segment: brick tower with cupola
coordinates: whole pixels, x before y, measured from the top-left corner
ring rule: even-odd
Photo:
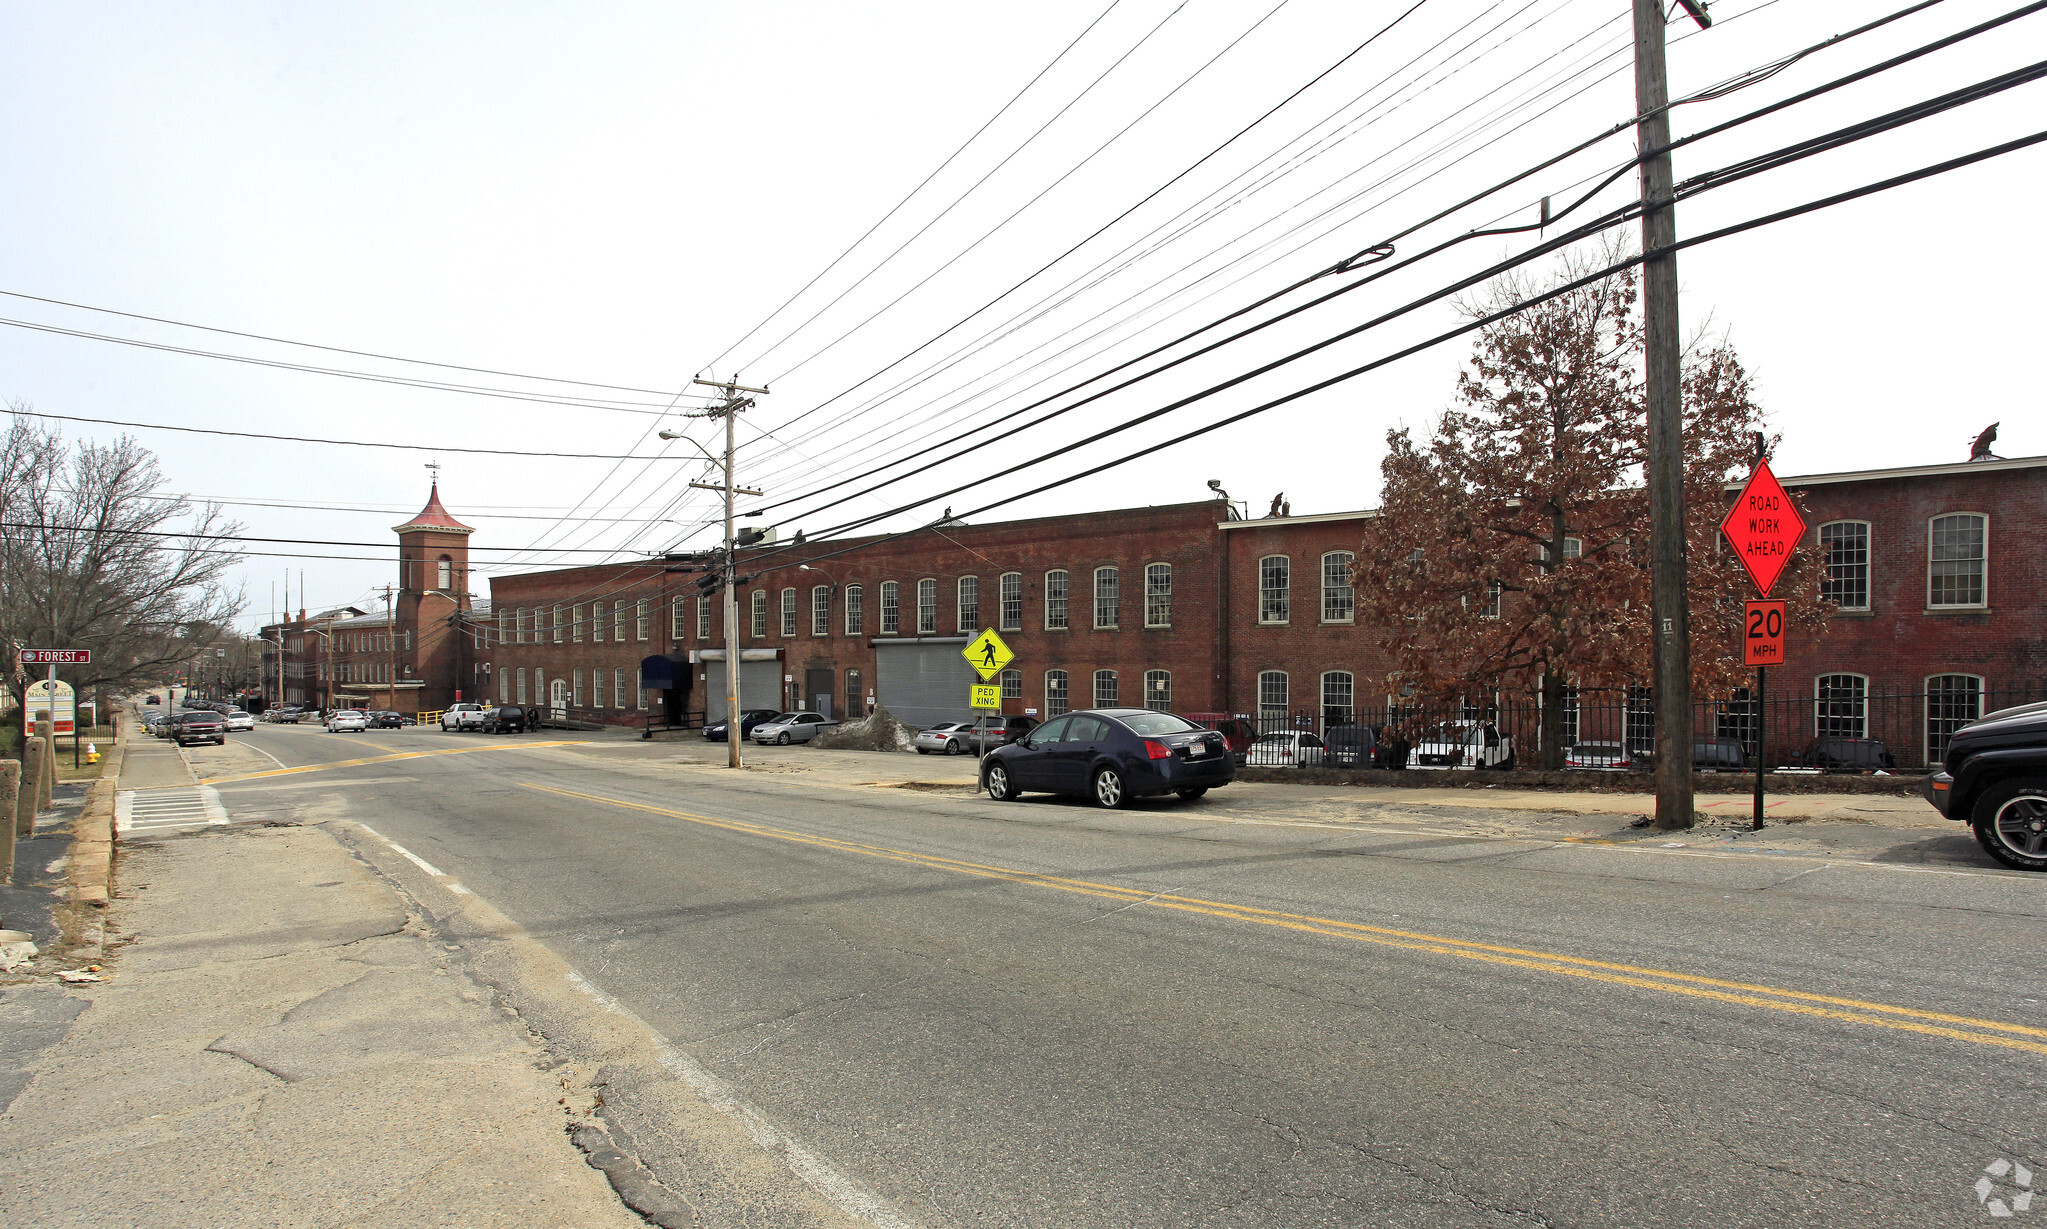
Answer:
[[[454,518],[439,501],[437,480],[422,511],[395,528],[400,544],[400,578],[395,610],[401,676],[400,695],[410,686],[416,712],[442,710],[459,698],[477,698],[458,695],[469,669],[462,615],[470,608],[468,538],[475,530]]]

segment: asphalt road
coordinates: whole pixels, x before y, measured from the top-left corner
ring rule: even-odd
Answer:
[[[805,780],[810,749],[764,750],[761,772],[730,774],[699,747],[394,731],[353,736],[264,726],[222,754],[192,748],[234,820],[357,821],[405,850],[363,849],[445,923],[473,893],[548,947],[588,983],[592,1003],[615,998],[829,1169],[879,1198],[883,1223],[1010,1226],[1951,1225],[1993,1220],[1974,1184],[2001,1157],[2047,1176],[2047,976],[2042,975],[2047,876],[1446,836],[1420,823],[1353,829],[1232,821],[1225,790],[1204,803],[1156,802],[1115,814],[1048,798],[1015,802]],[[606,1108],[657,1178],[687,1189],[692,1152],[645,1082],[619,1081]],[[574,1025],[558,1009],[531,1013],[559,1045],[574,1046]],[[1987,1198],[2019,1195],[2008,1170]]]

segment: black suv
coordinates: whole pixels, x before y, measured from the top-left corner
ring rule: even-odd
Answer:
[[[189,710],[175,714],[171,719],[170,737],[180,746],[201,742],[209,742],[223,746],[226,741],[226,722],[223,716],[210,710]]]
[[[1960,728],[1950,741],[1941,770],[1929,775],[1921,788],[1926,798],[1947,817],[1971,823],[1979,844],[1995,859],[2020,870],[2047,871],[2047,703],[2036,703],[1993,712]]]
[[[1894,769],[1894,758],[1884,743],[1878,740],[1834,737],[1817,738],[1796,758],[1799,763],[1826,772],[1869,772]]]

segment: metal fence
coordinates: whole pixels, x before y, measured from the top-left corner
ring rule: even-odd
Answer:
[[[1990,685],[1974,676],[1952,675],[1918,691],[1870,691],[1857,676],[1825,676],[1813,694],[1769,695],[1761,706],[1745,689],[1729,697],[1695,701],[1691,730],[1700,767],[1748,768],[1757,761],[1757,715],[1763,715],[1766,741],[1760,753],[1770,766],[1881,767],[1895,771],[1924,771],[1939,764],[1954,731],[1979,716],[2013,706],[2047,700],[2047,683]],[[1317,710],[1263,708],[1247,716],[1257,734],[1309,733],[1323,739],[1335,727],[1370,726],[1379,742],[1416,744],[1445,729],[1498,733],[1512,751],[1514,768],[1541,767],[1543,703],[1537,695],[1503,694],[1483,700],[1424,706],[1395,700],[1371,707],[1332,706]],[[1643,768],[1655,749],[1654,693],[1644,687],[1596,691],[1567,689],[1557,728],[1563,750],[1583,744],[1619,744]]]

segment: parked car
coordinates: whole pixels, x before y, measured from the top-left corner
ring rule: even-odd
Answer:
[[[1881,740],[1830,737],[1814,739],[1795,759],[1798,764],[1824,772],[1853,773],[1892,769],[1895,765],[1892,755]]]
[[[351,709],[336,709],[326,718],[325,727],[328,732],[363,732],[369,728],[368,716],[363,711]]]
[[[941,723],[918,731],[911,743],[918,754],[940,753],[954,755],[960,754],[968,750],[968,734],[971,728],[967,722],[952,721]]]
[[[1695,771],[1718,772],[1742,772],[1750,770],[1751,764],[1744,744],[1740,739],[1727,737],[1699,737],[1694,740],[1693,762]]]
[[[755,743],[771,743],[785,745],[795,742],[808,742],[825,730],[836,727],[840,723],[815,711],[796,711],[779,715],[772,720],[757,725],[749,736]]]
[[[520,705],[498,705],[486,711],[480,729],[485,734],[522,733],[529,729],[527,710]]]
[[[162,701],[157,695],[151,694],[146,697],[145,702],[146,705],[161,705]]]
[[[776,719],[780,714],[779,710],[767,709],[757,709],[741,711],[740,732],[742,739],[749,737],[755,728],[764,723]],[[703,733],[707,740],[718,741],[726,741],[728,737],[728,722],[722,719],[715,723],[707,724],[703,729]]]
[[[1951,738],[1941,768],[1927,777],[1922,787],[1923,795],[1945,816],[1970,824],[1980,846],[1995,859],[2015,869],[2047,872],[2047,703],[2036,703],[1993,712],[1961,727]]]
[[[1256,732],[1249,720],[1224,713],[1195,713],[1180,714],[1188,720],[1223,734],[1227,748],[1239,764],[1243,763],[1245,755],[1252,743],[1256,741]]]
[[[305,712],[301,706],[293,705],[287,705],[269,711],[270,720],[279,723],[300,724]]]
[[[225,745],[227,733],[225,721],[218,713],[207,710],[189,710],[175,715],[169,724],[171,738],[179,747],[204,742],[210,742],[216,745]]]
[[[1035,718],[1019,715],[1004,716],[993,714],[984,714],[973,722],[969,736],[976,751],[983,753],[996,747],[1013,743],[1026,735],[1040,723]]]
[[[1361,769],[1374,767],[1377,748],[1377,738],[1371,727],[1360,725],[1340,725],[1327,728],[1322,737],[1326,745],[1324,760],[1326,766]]]
[[[1483,721],[1461,720],[1442,723],[1416,742],[1411,757],[1412,767],[1427,769],[1513,769],[1515,760],[1512,737],[1500,734],[1493,724]]]
[[[445,732],[481,729],[487,709],[484,705],[472,702],[459,702],[449,706],[439,717],[439,727]]]
[[[368,714],[368,724],[370,729],[402,728],[411,724],[411,720],[402,714],[392,710],[377,710]]]
[[[1172,793],[1190,801],[1234,779],[1235,766],[1222,734],[1173,714],[1141,709],[1101,709],[1068,713],[1038,726],[1015,743],[994,749],[982,762],[981,785],[995,801],[1012,801],[1025,791],[1085,796],[1102,808],[1125,807],[1137,798]]]
[[[1281,731],[1261,735],[1247,750],[1244,760],[1247,765],[1266,767],[1322,767],[1325,761],[1326,745],[1317,735],[1307,731]]]
[[[225,714],[225,720],[227,728],[231,732],[236,731],[253,730],[255,719],[253,715],[243,710],[233,709]]]
[[[1630,771],[1635,767],[1634,760],[1625,743],[1618,741],[1594,741],[1575,742],[1567,748],[1563,761],[1564,768],[1615,771]]]

